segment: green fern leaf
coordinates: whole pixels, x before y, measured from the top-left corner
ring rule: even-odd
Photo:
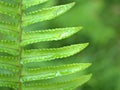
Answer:
[[[18,49],[18,44],[14,41],[2,40],[0,42],[0,48],[7,47],[5,48]]]
[[[69,28],[61,28],[53,29],[36,31],[24,32],[22,38],[22,45],[21,43],[22,46],[34,43],[38,42],[47,41],[60,40],[68,37],[76,33],[81,30],[81,27],[71,27]]]
[[[23,0],[23,8],[25,9],[29,7],[43,3],[49,0]]]
[[[81,71],[81,72],[91,65],[90,63],[77,63],[61,65],[56,65],[52,66],[46,65],[44,67],[40,66],[37,66],[36,63],[41,64],[42,62],[46,62],[50,63],[48,61],[57,59],[61,58],[65,58],[73,55],[79,52],[80,52],[88,46],[88,43],[78,44],[67,46],[56,48],[34,49],[30,49],[26,50],[25,47],[30,44],[47,41],[55,41],[67,38],[71,36],[81,30],[81,27],[80,27],[58,28],[54,29],[32,31],[28,31],[27,27],[37,23],[52,19],[64,13],[74,6],[74,2],[69,4],[40,9],[27,11],[30,8],[46,2],[50,0],[0,0],[0,15],[3,16],[1,21],[0,22],[0,34],[1,34],[6,37],[6,36],[10,38],[1,38],[0,43],[0,87],[7,87],[12,88],[15,90],[72,90],[83,84],[89,80],[91,76],[92,75],[85,75],[81,76],[78,78],[73,78],[69,80],[65,79],[65,80],[58,81],[55,79],[59,78],[66,77]],[[28,65],[32,65],[33,63],[33,67],[28,67]],[[52,81],[48,82],[46,82],[50,80]],[[53,79],[54,81],[51,80]]]
[[[27,13],[24,13],[23,17],[23,21],[22,25],[25,26],[27,26],[35,23],[44,21],[52,19],[66,12],[67,11],[71,8],[72,8],[75,3],[71,3],[69,4],[58,6],[53,7],[49,8],[40,9],[40,10]]]
[[[16,83],[18,81],[18,77],[17,76],[13,76],[8,74],[7,76],[5,75],[0,75],[0,79],[1,77],[0,81],[12,82]],[[8,77],[8,75],[9,75],[9,76]],[[13,78],[14,78],[14,79],[13,80]]]
[[[17,57],[9,56],[0,56],[0,63],[4,63],[12,65],[16,65],[17,66],[19,64],[18,59]]]
[[[18,35],[18,27],[19,26],[15,25],[5,22],[0,22],[0,33],[2,33],[6,35],[10,35],[16,37],[17,39]]]
[[[9,15],[10,16],[14,16],[15,17],[16,16],[18,12],[19,6],[8,2],[6,2],[3,0],[1,1],[0,2],[0,13]]]
[[[88,81],[91,77],[91,73],[90,75],[84,75],[79,78],[74,79],[67,81],[60,82],[46,83],[36,83],[38,82],[34,83],[30,82],[32,83],[24,83],[22,87],[25,89],[23,90],[52,90],[50,89],[55,90],[62,90],[60,89],[65,90],[72,90],[81,85]]]
[[[14,55],[18,55],[19,54],[18,47],[16,43],[17,42],[11,41],[7,41],[4,40],[0,41],[0,52],[3,52]]]
[[[14,88],[12,89],[17,90],[18,86],[17,83],[13,82],[10,82],[0,81],[0,87],[5,87]]]
[[[18,72],[19,71],[18,67],[7,64],[4,64],[0,63],[0,69],[4,69],[14,72]],[[1,71],[1,73],[2,73],[2,72]]]
[[[88,46],[88,43],[84,43],[86,44],[79,44],[68,46],[63,47],[59,48],[44,49],[39,49],[41,50],[35,49],[37,50],[25,50],[22,56],[22,62],[20,63],[27,64],[25,63],[36,62],[40,62],[44,61],[53,60],[55,59],[68,57],[77,53],[81,51],[86,47]]]
[[[48,79],[57,77],[66,75],[70,74],[83,70],[91,65],[92,64],[79,64],[75,63],[77,64],[70,64],[66,65],[54,66],[42,68],[29,69],[24,71],[23,76],[22,78],[21,78],[23,82],[33,81],[38,80]]]

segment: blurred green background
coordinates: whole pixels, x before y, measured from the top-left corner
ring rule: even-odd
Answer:
[[[75,26],[83,26],[83,30],[77,34],[72,37],[68,39],[64,42],[61,42],[61,44],[65,44],[85,42],[89,42],[90,44],[88,48],[86,49],[81,53],[70,59],[73,59],[70,61],[79,62],[92,62],[93,64],[91,68],[88,71],[93,73],[93,77],[92,78],[88,83],[83,85],[82,87],[78,88],[78,90],[120,90],[120,0],[58,0],[57,4],[67,3],[70,2],[74,1],[76,2],[76,6],[70,11],[64,15],[52,21],[50,27],[53,27],[53,25],[58,27]]]
[[[28,47],[34,47],[40,48],[45,47],[58,47],[66,45],[74,44],[79,43],[88,42],[90,43],[89,47],[82,52],[69,58],[62,60],[59,61],[59,63],[63,63],[82,62],[92,62],[92,66],[86,71],[93,73],[92,79],[87,83],[77,89],[78,90],[120,90],[120,0],[50,0],[49,4],[47,6],[63,4],[69,3],[74,1],[76,3],[75,7],[70,10],[70,11],[59,17],[53,20],[44,22],[45,23],[37,23],[40,25],[36,25],[37,29],[42,29],[64,27],[82,26],[83,30],[69,38],[60,41],[43,43],[39,43],[36,45],[32,45]],[[4,89],[0,88],[0,90],[10,90],[5,88]],[[32,31],[33,27],[29,27]],[[39,6],[42,7],[42,6],[43,5]],[[53,62],[56,63],[58,62]]]

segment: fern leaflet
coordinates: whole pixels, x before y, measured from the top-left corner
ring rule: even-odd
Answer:
[[[60,81],[55,80],[58,78],[66,77],[70,75],[84,70],[90,66],[92,64],[88,63],[78,63],[59,65],[51,66],[47,66],[47,65],[43,67],[38,66],[37,67],[35,63],[49,62],[49,61],[61,58],[65,58],[73,55],[81,51],[88,46],[88,43],[78,44],[56,48],[33,49],[31,49],[27,50],[24,48],[31,44],[40,42],[53,41],[61,40],[69,37],[76,33],[82,29],[82,27],[77,27],[59,28],[46,30],[42,30],[30,31],[26,28],[28,27],[39,22],[43,22],[44,21],[53,19],[64,13],[74,6],[74,2],[69,4],[56,6],[29,11],[26,11],[30,8],[38,5],[44,3],[45,3],[49,0],[0,0],[0,15],[4,15],[3,20],[0,21],[0,33],[5,36],[9,36],[9,38],[4,39],[0,41],[0,53],[2,53],[0,56],[0,87],[7,87],[12,88],[15,90],[72,90],[88,81],[90,79],[91,75],[91,74],[87,75],[83,75],[78,78],[75,78],[68,80],[67,79]],[[49,80],[53,80],[51,81],[49,83]]]

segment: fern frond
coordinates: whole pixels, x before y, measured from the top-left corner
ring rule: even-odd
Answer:
[[[14,41],[5,40],[1,40],[0,43],[0,48],[4,47],[14,49],[18,49],[18,43],[17,43]]]
[[[49,83],[38,83],[36,82],[37,83],[33,82],[35,83],[30,82],[32,83],[27,83],[23,84],[22,88],[24,88],[24,90],[62,90],[60,89],[65,90],[72,90],[81,85],[88,81],[91,77],[91,74],[87,75],[84,75],[79,78],[74,79],[67,81],[59,82],[55,82],[51,83],[53,82]]]
[[[27,64],[25,63],[36,62],[40,62],[44,61],[53,60],[55,59],[68,57],[77,53],[81,51],[88,46],[88,43],[83,43],[85,44],[79,44],[68,46],[63,47],[59,48],[44,49],[37,50],[39,49],[33,50],[25,50],[22,56],[22,62],[20,63]]]
[[[12,89],[17,90],[18,86],[17,83],[13,82],[10,82],[0,81],[0,87],[5,87],[14,88]]]
[[[56,66],[51,66],[43,68],[38,68],[25,70],[24,74],[23,72],[23,77],[21,78],[23,82],[33,81],[38,80],[42,80],[45,79],[43,80],[53,78],[66,75],[71,74],[76,72],[81,71],[90,66],[92,64],[86,64],[88,63],[84,64],[80,64],[74,63],[76,64],[71,64]]]
[[[23,19],[22,27],[23,26],[27,26],[35,23],[44,21],[52,19],[64,13],[74,6],[75,3],[71,3],[69,4],[58,6],[53,6],[55,7],[40,9],[40,10],[27,13],[24,12]]]
[[[0,41],[0,52],[3,52],[14,55],[18,55],[19,53],[18,48],[18,44],[16,42],[12,41],[9,41],[4,40]]]
[[[0,69],[4,69],[9,70],[13,72],[18,72],[19,71],[18,67],[12,65],[6,64],[4,64],[0,63]],[[2,73],[1,71],[0,73]]]
[[[3,0],[1,1],[0,2],[0,13],[5,14],[10,16],[14,16],[15,17],[19,12],[18,7],[19,9],[19,5],[17,3],[17,5],[7,2],[6,2]]]
[[[80,52],[89,45],[87,44],[89,43],[78,44],[56,48],[34,49],[26,49],[27,45],[39,42],[50,41],[55,41],[59,40],[64,39],[71,36],[81,30],[81,27],[80,27],[58,28],[54,29],[32,31],[28,31],[28,27],[39,22],[44,22],[42,21],[50,20],[64,13],[74,6],[74,2],[69,4],[56,6],[52,7],[39,9],[39,8],[35,10],[34,9],[30,10],[29,9],[40,4],[47,2],[49,0],[0,0],[0,16],[2,20],[0,22],[0,32],[3,36],[0,40],[0,87],[9,87],[14,89],[15,90],[68,90],[72,90],[88,81],[90,79],[91,75],[85,75],[81,76],[78,78],[73,78],[69,80],[67,79],[59,81],[55,80],[58,78],[63,78],[84,70],[92,64],[88,63],[78,63],[68,64],[49,66],[51,65],[45,65],[44,67],[40,66],[36,66],[38,65],[36,63],[40,64],[45,62],[44,61],[49,63],[48,61],[57,59],[61,58],[65,58],[71,56]],[[28,67],[29,64],[33,64],[33,67]],[[52,79],[57,81],[46,82]]]
[[[0,81],[5,81],[14,82],[18,82],[18,76],[17,76],[19,69],[18,67],[8,64],[4,64],[0,63]],[[13,78],[14,78],[14,79],[13,80]]]
[[[17,66],[19,62],[18,63],[18,58],[17,57],[9,56],[0,56],[0,63],[4,63],[12,65],[16,65]]]
[[[25,9],[29,7],[43,3],[49,1],[47,0],[23,0],[23,9]]]
[[[0,81],[13,82],[18,82],[18,77],[15,73],[13,74],[9,74],[11,73],[7,74],[0,74]]]
[[[0,20],[0,24],[2,28],[4,24],[5,26],[6,24],[6,26],[8,29],[18,31],[18,23],[13,22],[9,20],[7,21],[2,20],[1,22]],[[16,30],[16,28],[17,28],[17,29]]]
[[[0,75],[1,79],[0,77],[1,80],[6,78],[7,77],[11,77],[15,76],[16,73],[6,69],[0,69]],[[3,78],[2,79],[2,77],[3,77]]]
[[[6,35],[10,35],[16,37],[18,37],[18,26],[17,25],[5,22],[0,22],[0,33],[2,33]]]
[[[76,33],[81,30],[81,27],[72,27],[68,28],[61,28],[53,29],[36,31],[24,32],[22,37],[22,41],[21,45],[23,46],[34,43],[38,42],[47,41],[53,41],[54,39],[54,41],[63,39],[68,37]]]
[[[19,62],[18,63],[18,58],[17,57],[9,56],[0,56],[0,63],[4,63],[12,65],[16,65],[17,66]]]

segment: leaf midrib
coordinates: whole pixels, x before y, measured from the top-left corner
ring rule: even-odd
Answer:
[[[19,23],[19,36],[18,40],[19,46],[19,54],[18,58],[19,62],[19,77],[18,86],[18,90],[22,90],[21,85],[22,87],[21,82],[22,70],[22,66],[21,62],[22,58],[22,49],[21,45],[22,37],[22,30],[23,32],[22,25],[22,12],[23,14],[22,7],[22,0],[20,0],[19,11],[20,20]]]

